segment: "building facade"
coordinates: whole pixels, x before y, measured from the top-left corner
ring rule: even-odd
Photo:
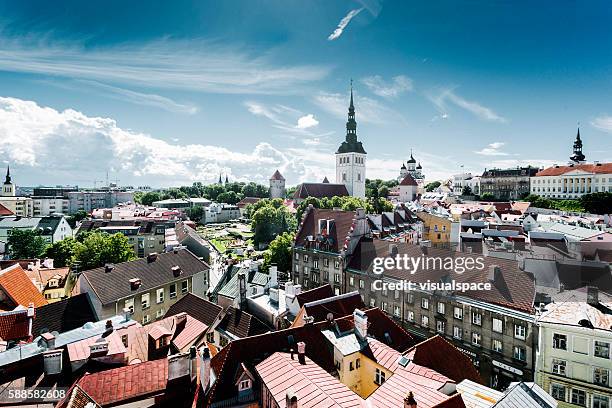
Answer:
[[[124,191],[112,189],[107,191],[81,191],[67,192],[67,197],[69,201],[69,213],[73,214],[81,210],[89,213],[95,209],[104,208],[111,208],[120,203],[134,202],[133,191]]]
[[[277,169],[271,177],[269,181],[270,189],[269,193],[271,199],[278,198],[285,198],[286,194],[286,190],[285,185],[286,180]]]
[[[336,152],[336,183],[345,185],[349,195],[361,198],[365,198],[366,160],[367,154],[362,145],[357,139],[356,129],[355,110],[353,102],[353,92],[351,87],[351,92],[350,103],[348,113],[348,120],[346,126],[346,137]]]
[[[528,166],[509,169],[495,169],[485,170],[481,178],[480,185],[481,196],[488,193],[492,195],[497,199],[504,200],[517,200],[530,193],[530,181],[531,177],[535,176],[538,171],[535,167]]]
[[[468,187],[471,191],[472,195],[480,195],[480,188],[481,176],[474,176],[469,172],[466,173],[463,173],[454,175],[452,180],[453,184],[452,183],[453,194],[458,196],[463,194],[464,188]]]
[[[418,165],[413,156],[411,151],[410,159],[404,164],[403,162],[400,170],[400,174],[398,178],[398,183],[405,179],[406,176],[409,175],[415,180],[420,188],[424,187],[425,176],[422,172],[422,167],[419,161]]]

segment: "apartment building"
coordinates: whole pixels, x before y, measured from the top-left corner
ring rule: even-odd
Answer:
[[[203,298],[208,288],[209,278],[209,266],[187,249],[176,249],[171,252],[160,254],[150,254],[145,258],[113,265],[109,264],[102,267],[84,272],[79,279],[80,292],[89,294],[98,318],[103,319],[121,312],[126,308],[132,313],[133,319],[144,324],[163,318],[168,308],[188,293],[192,293]]]
[[[538,169],[534,167],[528,166],[508,169],[493,169],[485,170],[481,177],[480,184],[480,195],[491,194],[496,198],[502,200],[516,200],[521,198],[522,196],[530,193],[530,178],[536,175]]]
[[[588,407],[593,408],[610,408],[612,403],[612,383],[610,379],[612,368],[612,295],[600,291],[595,287],[586,287],[580,289],[562,292],[553,298],[553,302],[543,307],[537,321],[539,328],[539,346],[536,365],[537,371],[537,383],[557,400],[560,408]]]

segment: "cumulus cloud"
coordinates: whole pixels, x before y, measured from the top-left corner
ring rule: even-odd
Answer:
[[[240,152],[217,146],[197,144],[180,144],[175,141],[167,141],[147,134],[120,128],[113,119],[89,116],[72,109],[60,111],[21,99],[0,97],[0,157],[26,172],[32,183],[77,183],[88,186],[108,170],[118,175],[122,183],[144,183],[163,186],[190,183],[194,181],[214,182],[220,172],[229,173],[231,179],[250,180],[266,183],[268,178],[278,167],[291,184],[306,180],[318,180],[334,162],[333,153],[324,151],[317,153],[311,150],[280,149],[268,143],[258,143],[252,151]]]
[[[436,107],[441,114],[447,114],[449,103],[454,105],[474,115],[482,120],[501,123],[507,123],[507,119],[497,113],[491,109],[477,102],[467,100],[455,93],[453,89],[445,89],[436,94],[430,93],[427,95],[430,100]]]
[[[605,132],[612,133],[612,116],[604,116],[606,115],[598,117],[591,121],[591,125],[597,129],[598,129]]]
[[[355,9],[351,10],[346,16],[342,18],[337,27],[328,37],[328,40],[331,41],[338,39],[343,33],[347,26],[353,18],[361,12],[365,8],[361,7],[363,8]]]
[[[313,114],[308,114],[304,116],[303,116],[298,119],[297,126],[295,126],[299,129],[305,129],[313,127],[318,125],[319,124],[318,120],[315,119]]]
[[[386,98],[394,98],[402,93],[413,90],[413,83],[411,79],[403,75],[396,76],[391,79],[391,81],[386,81],[378,75],[366,77],[361,79],[361,82],[365,85],[376,95]]]
[[[475,151],[476,154],[487,156],[506,156],[509,154],[507,153],[499,150],[506,144],[502,142],[495,142],[490,144],[478,151]]]

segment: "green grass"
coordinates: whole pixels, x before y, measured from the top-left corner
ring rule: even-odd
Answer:
[[[225,252],[227,249],[226,245],[224,240],[213,239],[209,241],[212,243],[210,244],[214,245],[217,250],[221,253],[225,253]]]

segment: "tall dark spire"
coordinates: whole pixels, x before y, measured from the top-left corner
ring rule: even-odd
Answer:
[[[351,78],[350,83],[350,101],[349,110],[351,110],[351,108],[354,112],[353,94],[353,81]]]
[[[583,146],[580,135],[580,131],[578,127],[578,129],[576,139],[573,145],[573,153],[574,153],[570,158],[571,162],[579,163],[585,161],[585,156],[582,152],[582,148]]]
[[[341,153],[354,152],[359,153],[366,154],[361,143],[357,141],[355,113],[354,101],[353,94],[353,82],[351,78],[350,87],[350,102],[348,110],[348,119],[346,125],[346,135],[345,140],[340,146],[337,153]]]
[[[218,184],[222,184],[222,174],[220,173],[219,175]]]
[[[10,165],[7,165],[7,169],[6,176],[4,184],[11,184],[10,167]]]
[[[226,175],[225,182],[227,184],[229,182],[227,173]]]

